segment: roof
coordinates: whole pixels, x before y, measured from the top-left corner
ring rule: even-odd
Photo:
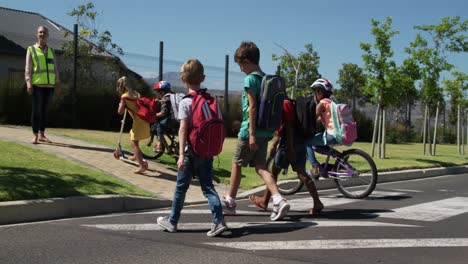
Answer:
[[[0,7],[0,35],[26,50],[28,46],[32,45],[36,42],[36,38],[35,34],[36,30],[39,26],[46,26],[49,30],[49,34],[48,45],[57,51],[61,51],[64,43],[71,41],[73,41],[73,32],[49,19],[37,13],[30,12]],[[95,54],[106,57],[117,57],[108,52],[100,53]],[[70,33],[66,38],[65,35],[66,32]],[[3,48],[3,44],[0,48],[1,51]]]

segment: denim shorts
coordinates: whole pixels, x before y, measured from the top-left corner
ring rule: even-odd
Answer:
[[[303,146],[296,146],[295,151],[296,151],[295,155],[296,155],[295,159],[296,160],[291,163],[288,161],[286,147],[284,147],[280,146],[277,151],[275,156],[274,163],[275,161],[275,166],[282,169],[286,169],[290,165],[294,168],[305,168],[306,164],[307,156],[306,148],[302,145]]]
[[[256,142],[259,148],[255,151],[252,151],[249,147],[249,138],[238,138],[234,154],[233,161],[234,163],[243,167],[247,167],[248,166],[253,167],[261,165],[265,165],[268,145],[270,138],[256,138]]]

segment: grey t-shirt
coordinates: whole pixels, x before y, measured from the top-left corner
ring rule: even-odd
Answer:
[[[179,106],[178,119],[181,120],[191,120],[192,116],[191,110],[192,102],[192,97],[185,97],[180,101]],[[189,122],[190,124],[191,126],[191,122]]]

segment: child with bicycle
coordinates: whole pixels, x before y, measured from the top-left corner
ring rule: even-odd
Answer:
[[[305,138],[302,132],[302,130],[298,129],[298,121],[295,108],[293,101],[286,99],[283,103],[283,109],[282,122],[281,126],[277,132],[277,134],[269,153],[269,157],[274,160],[274,164],[272,167],[272,174],[275,179],[276,180],[282,169],[286,169],[290,165],[297,174],[298,178],[305,184],[313,200],[314,204],[309,213],[315,215],[320,213],[324,207],[320,199],[315,185],[311,178],[307,176],[306,169],[306,155]],[[269,200],[271,196],[271,193],[267,187],[264,192],[263,196],[250,195],[249,198],[250,202],[255,205],[258,209],[267,210]]]
[[[194,173],[199,180],[203,193],[207,199],[212,215],[213,224],[211,229],[207,232],[207,236],[212,237],[217,236],[223,232],[228,228],[224,219],[221,202],[212,182],[213,166],[213,158],[203,157],[195,153],[193,143],[189,138],[189,133],[192,129],[196,129],[193,125],[193,119],[198,113],[192,112],[193,108],[201,109],[208,105],[202,104],[192,107],[192,101],[197,100],[196,95],[206,92],[199,87],[205,78],[203,65],[197,59],[191,59],[184,63],[181,69],[181,80],[189,90],[189,95],[184,97],[180,102],[179,106],[178,117],[180,121],[179,135],[179,158],[177,162],[178,169],[177,182],[171,210],[169,217],[157,217],[157,223],[168,232],[176,232],[178,223],[184,203],[186,194],[191,182]]]
[[[118,108],[118,114],[122,115],[127,108],[133,120],[132,128],[130,132],[131,140],[131,146],[135,154],[127,159],[138,161],[139,167],[132,172],[138,174],[142,174],[145,172],[146,168],[139,145],[139,141],[150,137],[150,131],[149,124],[145,121],[138,117],[137,113],[139,108],[136,101],[141,95],[130,86],[129,87],[127,79],[124,75],[123,77],[119,78],[117,82],[116,89],[121,99]]]
[[[325,78],[318,78],[310,87],[314,93],[315,99],[317,103],[316,112],[317,121],[321,121],[325,128],[325,131],[317,134],[311,138],[307,139],[306,143],[307,147],[307,155],[308,159],[312,166],[310,173],[310,175],[317,181],[320,175],[319,167],[319,163],[316,158],[313,150],[311,146],[318,146],[338,144],[338,142],[334,136],[335,131],[334,130],[333,119],[331,111],[331,102],[332,102],[330,98],[333,93],[333,87],[329,80]]]
[[[171,85],[169,82],[164,81],[160,81],[156,83],[153,89],[158,94],[161,99],[159,101],[161,105],[161,110],[156,114],[157,122],[155,123],[156,127],[157,138],[158,142],[156,146],[152,149],[157,152],[161,152],[161,142],[165,132],[168,128],[171,111],[171,107],[170,94],[172,94]]]

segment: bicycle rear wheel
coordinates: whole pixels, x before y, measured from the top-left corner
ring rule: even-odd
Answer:
[[[340,154],[336,162],[334,170],[337,174],[336,176],[332,176],[339,191],[347,198],[360,199],[365,198],[371,194],[375,188],[377,183],[378,174],[376,166],[372,158],[364,151],[357,149],[350,149]]]
[[[141,143],[140,149],[142,153],[143,158],[148,159],[157,159],[162,156],[165,150],[165,148],[164,144],[161,144],[161,146],[160,151],[156,151],[154,150],[152,145],[142,144]],[[152,142],[152,140],[149,141]]]
[[[291,195],[297,193],[301,188],[302,190],[303,185],[302,181],[299,180],[295,171],[293,171],[291,166],[289,165],[287,169],[281,169],[280,173],[278,175],[277,182],[279,193],[283,195]],[[270,157],[267,161],[267,165],[268,171],[272,172],[274,164],[274,160]]]

